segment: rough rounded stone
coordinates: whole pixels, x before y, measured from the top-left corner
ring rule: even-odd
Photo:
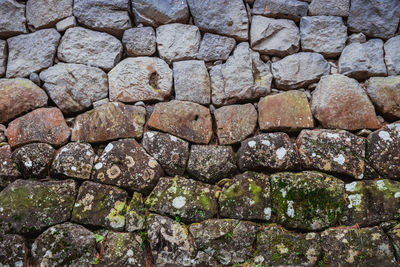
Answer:
[[[142,27],[140,28],[132,28],[125,30],[122,38],[122,42],[126,51],[127,55],[132,57],[139,56],[149,56],[153,55],[156,51],[156,38],[154,29],[151,27]]]
[[[163,100],[169,97],[171,93],[173,80],[172,77],[172,71],[164,60],[153,57],[138,57],[134,58],[127,58],[122,61],[108,73],[109,83],[109,95],[110,101],[134,102],[141,101],[146,101]]]
[[[196,222],[211,218],[217,214],[218,208],[216,196],[217,187],[197,181],[178,176],[173,177],[175,178],[162,177],[151,193],[147,198],[145,203],[149,210],[164,215],[177,216],[186,222]]]
[[[260,231],[257,236],[257,251],[255,257],[255,264],[259,264],[261,266],[317,266],[318,261],[322,255],[322,253],[320,242],[320,234],[311,232],[304,234],[293,233],[275,225],[269,225]]]
[[[86,179],[90,179],[92,169],[96,155],[93,149],[90,144],[81,143],[77,143],[69,143],[58,150],[54,158],[53,162],[51,166],[51,175],[54,177],[67,178]]]
[[[387,71],[384,59],[383,41],[379,39],[372,39],[365,43],[353,43],[345,47],[339,59],[338,65],[340,73],[353,78],[360,80],[366,79],[373,76],[387,76]]]
[[[225,183],[220,194],[219,200],[220,214],[221,216],[235,219],[254,220],[270,221],[272,218],[272,210],[270,188],[269,180],[267,175],[261,173],[251,172],[246,172],[237,176]]]
[[[398,259],[400,255],[400,224],[396,224],[388,233],[388,235],[390,239],[392,242],[396,256]]]
[[[0,226],[5,232],[22,233],[36,233],[41,232],[50,226],[67,221],[70,219],[73,206],[75,201],[76,191],[76,184],[73,180],[56,181],[52,180],[43,182],[31,180],[16,180],[0,192]]]
[[[350,4],[350,0],[312,0],[309,6],[309,14],[312,16],[319,16],[323,15],[330,16],[336,16],[347,17],[349,14]]]
[[[387,77],[373,77],[367,80],[365,84],[367,91],[368,95],[380,113],[389,119],[400,119],[400,76],[391,76]]]
[[[306,94],[300,91],[288,91],[275,95],[271,95],[261,98],[258,103],[259,121],[260,130],[273,131],[282,131],[295,132],[305,128],[314,128],[314,123]]]
[[[107,71],[113,68],[121,59],[123,48],[121,42],[113,36],[103,32],[94,31],[80,27],[74,27],[66,30],[66,31],[61,40],[58,50],[57,55],[60,60],[69,63],[78,63],[101,68]]]
[[[129,16],[128,12],[130,7],[129,0],[74,0],[73,13],[77,20],[79,24],[94,30],[103,31],[114,35],[121,36],[125,30],[132,26]]]
[[[51,145],[59,146],[67,142],[71,132],[65,121],[61,111],[56,108],[39,108],[29,113],[10,122],[6,131],[6,135],[12,148],[35,142],[47,143]]]
[[[179,138],[169,134],[153,131],[146,131],[143,137],[142,142],[143,147],[152,157],[158,161],[167,174],[171,176],[178,175],[182,175],[185,171],[189,155],[189,143]]]
[[[176,61],[192,59],[196,58],[200,43],[200,37],[201,39],[199,28],[193,25],[174,23],[173,24],[163,25],[156,29],[156,35],[157,49],[159,53],[160,58],[164,59],[168,63]]]
[[[303,230],[320,230],[330,226],[334,226],[340,221],[343,207],[345,203],[344,198],[344,182],[332,176],[327,175],[323,173],[308,171],[297,173],[286,172],[274,174],[270,176],[273,207],[276,213],[278,223],[290,228],[295,228]]]
[[[267,18],[262,16],[253,16],[250,32],[251,46],[254,50],[264,54],[282,57],[295,53],[299,51],[299,42],[300,40],[299,29],[292,20]]]
[[[5,130],[6,132],[6,127],[2,124],[0,124],[0,143],[4,142],[6,141]]]
[[[321,54],[315,53],[304,52],[300,52],[286,57],[281,60],[272,64],[272,73],[275,79],[275,83],[278,88],[286,90],[290,89],[303,88],[313,83],[318,82],[321,76],[329,74],[330,70],[329,64],[324,58]]]
[[[125,231],[132,232],[139,230],[144,230],[145,228],[146,217],[145,213],[146,209],[145,210],[143,198],[141,194],[133,191],[133,195],[131,200],[126,210]]]
[[[39,87],[29,80],[27,79],[15,78],[17,79],[0,79],[0,123],[5,123],[21,114],[25,113],[39,107],[46,105],[48,98],[45,92]]]
[[[12,158],[18,167],[18,169],[26,179],[33,178],[45,178],[48,174],[49,169],[55,153],[55,149],[48,144],[42,143],[32,143],[16,149],[12,154]]]
[[[228,37],[210,33],[205,33],[201,41],[199,50],[196,58],[206,61],[226,60],[229,56],[235,45],[236,44],[235,39]]]
[[[107,75],[101,69],[80,64],[73,64],[59,63],[40,73],[40,79],[44,82],[43,87],[48,93],[53,102],[66,114],[72,114],[84,111],[92,107],[92,103],[108,96],[108,88]]]
[[[320,53],[326,57],[335,57],[340,55],[344,48],[347,40],[347,27],[345,26],[341,17],[327,16],[314,16],[312,17],[302,17],[300,24],[300,31],[301,43],[302,51],[307,51]]]
[[[70,28],[77,26],[77,24],[76,20],[74,16],[70,16],[56,23],[56,28],[58,32],[63,32]]]
[[[198,104],[184,101],[172,100],[173,101],[156,104],[153,112],[147,123],[150,127],[178,136],[191,142],[198,143],[208,144],[213,134],[212,127],[212,122],[210,110]]]
[[[374,107],[365,92],[357,81],[340,74],[335,74],[322,77],[313,93],[310,106],[313,114],[318,121],[326,128],[338,128],[348,130],[354,130],[366,128],[371,129],[375,129],[379,127],[379,122],[376,116]]]
[[[6,77],[10,78],[15,77],[28,77],[31,73],[40,71],[51,66],[52,66],[56,51],[61,35],[54,29],[43,29],[45,30],[40,30],[33,33],[19,35],[11,38],[7,39],[9,53],[6,73]]]
[[[210,80],[208,72],[206,67],[204,61],[196,60],[189,60],[185,61],[173,62],[174,89],[175,91],[175,99],[189,101],[201,104],[209,104],[211,95]]]
[[[286,18],[291,19],[297,22],[301,19],[300,18],[307,15],[308,4],[304,2],[296,0],[284,0],[286,1],[278,0],[255,0],[252,11],[252,14],[257,15],[261,15],[269,17],[280,18]]]
[[[32,255],[36,261],[41,266],[78,266],[87,267],[92,266],[93,261],[96,256],[96,250],[95,237],[94,233],[79,225],[67,222],[63,224],[57,225],[50,228],[37,237],[35,241],[32,245]]]
[[[365,158],[366,140],[360,137],[343,130],[328,130],[322,129],[320,130],[303,130],[297,138],[297,144],[299,153],[303,168],[308,169],[318,170],[330,173],[342,175],[349,175],[356,179],[364,179]]]
[[[336,228],[328,229],[321,233],[321,245],[324,256],[321,264],[332,266],[373,266],[377,265],[382,266],[396,266],[393,250],[388,238],[384,232],[378,227],[372,227],[370,228],[357,229],[351,228],[338,229]],[[367,241],[369,245],[365,245]]]
[[[189,16],[189,12],[187,4],[185,0],[167,0],[163,1],[155,0],[132,0],[132,9],[135,19],[136,24],[143,24],[152,26],[156,27],[163,24],[178,23],[187,23]]]
[[[0,235],[0,266],[14,266],[25,267],[26,265],[28,254],[28,250],[25,239],[22,236],[10,234]]]
[[[133,139],[123,139],[109,143],[104,150],[102,155],[97,161],[94,167],[94,171],[91,178],[95,181],[118,186],[132,190],[147,193],[155,186],[158,180],[163,174],[163,170],[157,161],[147,154],[147,152]]]
[[[126,191],[114,186],[98,184],[90,181],[86,181],[80,186],[79,190],[72,214],[71,221],[86,225],[103,227],[121,231],[124,229],[125,223],[126,203],[128,195]]]
[[[46,0],[28,0],[26,4],[26,14],[28,26],[33,31],[38,29],[47,28],[53,27],[59,21],[67,17],[72,15],[73,0],[61,0],[53,2],[49,2]]]
[[[11,156],[12,156],[11,148],[10,146],[6,144],[0,143],[0,189],[4,188],[14,181],[20,178],[21,174],[18,169]]]
[[[226,106],[219,108],[215,110],[214,114],[216,121],[219,144],[224,145],[234,144],[242,141],[249,136],[254,132],[257,124],[257,112],[252,104],[248,103],[243,105],[234,105]]]
[[[400,149],[400,123],[394,123],[386,126],[381,129],[374,132],[369,135],[368,139],[367,158],[368,162],[372,167],[376,171],[381,175],[388,178],[398,180],[400,181],[400,157],[399,153]]]
[[[0,3],[0,38],[6,38],[23,33],[27,33],[25,13],[25,5],[18,2],[14,0],[2,0]]]
[[[298,168],[299,162],[297,152],[288,135],[286,133],[275,133],[261,134],[251,138],[242,141],[241,146],[238,152],[238,165],[241,170],[255,170],[274,171],[293,170]]]
[[[400,36],[395,36],[387,41],[384,45],[385,58],[385,62],[387,67],[388,73],[388,75],[400,75]]]
[[[76,117],[72,131],[71,141],[81,141],[93,143],[122,138],[127,138],[131,137],[138,138],[142,136],[146,112],[145,108],[131,105],[126,105],[116,102],[111,102],[97,107]]]
[[[232,147],[228,146],[198,145],[192,145],[191,147],[190,154],[187,167],[187,171],[191,177],[211,184],[215,183],[224,178],[229,178],[237,172],[237,168],[235,159],[235,155],[233,151]]]
[[[7,42],[4,40],[0,40],[0,78],[4,76],[6,72],[7,59],[8,55]]]
[[[239,0],[203,0],[205,1],[188,0],[190,11],[195,23],[202,31],[215,33],[235,38],[237,40],[248,40],[248,32],[249,22],[245,6],[243,2]]]
[[[350,12],[348,20],[349,30],[355,32],[362,32],[368,36],[386,39],[392,37],[395,33],[399,24],[400,14],[400,3],[396,0],[379,0],[375,1],[353,0],[351,2]]]

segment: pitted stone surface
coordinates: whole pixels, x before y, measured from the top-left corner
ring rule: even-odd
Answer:
[[[392,240],[395,252],[397,259],[400,255],[400,224],[398,224],[392,228],[388,233],[389,238]]]
[[[22,236],[18,235],[10,234],[0,235],[0,265],[5,266],[19,266],[23,267],[27,260],[28,252],[29,251],[26,245],[26,241]]]
[[[229,56],[235,45],[236,44],[235,39],[228,37],[220,35],[209,33],[205,33],[201,41],[199,50],[197,58],[205,61],[226,60]]]
[[[25,10],[25,5],[14,0],[4,0],[0,2],[0,38],[6,38],[20,34],[27,33],[26,23]]]
[[[151,27],[143,27],[139,28],[132,28],[125,30],[122,38],[122,42],[128,56],[149,56],[153,55],[156,51],[156,38],[154,29]]]
[[[288,18],[297,21],[302,17],[307,15],[308,4],[303,1],[295,0],[284,0],[286,1],[278,0],[255,0],[254,5],[252,10],[252,14],[257,15],[261,15],[269,17],[282,18]]]
[[[36,30],[44,28],[49,28],[55,26],[56,23],[61,20],[72,15],[72,11],[74,0],[62,0],[51,2],[44,0],[28,0],[26,4],[26,14],[28,27],[33,30]]]
[[[0,78],[4,76],[6,72],[7,59],[8,55],[7,42],[4,40],[0,40]]]
[[[384,45],[385,58],[385,62],[388,70],[388,75],[400,75],[400,36],[395,36],[387,41]]]
[[[17,168],[17,166],[12,159],[12,153],[11,148],[10,146],[6,144],[2,144],[1,146],[0,144],[0,189],[4,188],[9,184],[21,177],[21,173],[20,172]]]
[[[349,14],[350,4],[350,0],[313,0],[307,2],[311,2],[309,6],[309,14],[313,16],[319,16],[323,15],[330,16],[338,16],[347,17]]]
[[[134,232],[138,230],[144,230],[146,226],[145,225],[146,219],[144,203],[143,198],[141,194],[137,192],[133,192],[133,195],[131,200],[129,204],[126,209],[125,231],[130,232]]]

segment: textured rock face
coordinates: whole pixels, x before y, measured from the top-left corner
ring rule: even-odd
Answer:
[[[399,252],[400,246],[400,224],[398,224],[392,228],[388,233],[390,239],[391,241],[392,239],[395,252],[397,259],[400,255],[400,250]]]
[[[197,58],[205,61],[226,60],[236,44],[235,39],[228,37],[209,33],[205,33],[201,41],[200,46],[198,53]]]
[[[25,13],[25,5],[21,4],[14,0],[4,0],[0,2],[0,38],[6,38],[23,33],[27,33]]]
[[[156,51],[156,38],[154,29],[151,27],[143,27],[141,28],[132,28],[125,30],[122,38],[122,42],[126,50],[127,56],[149,56],[153,55]]]
[[[92,107],[92,103],[108,96],[108,85],[106,73],[100,69],[95,67],[91,67],[81,64],[73,64],[59,63],[40,73],[40,79],[44,82],[43,87],[48,93],[50,97],[65,114],[72,114],[84,111]]]
[[[126,211],[125,230],[128,232],[132,232],[145,229],[145,209],[142,195],[140,193],[134,192],[131,200],[128,206],[127,207]],[[142,241],[141,244],[143,243]]]
[[[10,234],[6,235],[0,235],[0,265],[7,266],[25,266],[25,261],[26,263],[28,253],[28,249],[25,243],[25,239],[21,236],[17,235]]]
[[[45,29],[33,33],[20,35],[7,39],[9,53],[6,73],[6,77],[10,78],[13,77],[25,77],[34,72],[40,71],[51,66],[53,62],[58,43],[61,36],[55,29]]]
[[[151,127],[177,136],[195,143],[199,143],[208,144],[212,136],[212,124],[210,112],[208,109],[198,104],[184,101],[173,100],[165,103],[159,103],[155,105],[155,109],[147,123]]]
[[[77,24],[76,20],[74,16],[70,16],[56,23],[56,27],[57,31],[62,32],[63,32],[68,29],[76,26]]]
[[[304,2],[296,0],[288,0],[284,1],[278,0],[255,0],[253,8],[252,13],[256,15],[263,15],[269,17],[284,18],[288,18],[299,22],[299,19],[307,14],[308,4]]]
[[[390,39],[384,44],[385,60],[386,65],[388,70],[388,75],[399,75],[400,73],[400,36],[397,36]]]
[[[106,33],[89,30],[81,27],[73,27],[66,31],[61,40],[57,53],[58,58],[63,61],[70,63],[79,63],[101,68],[107,71],[114,67],[119,62],[122,55],[122,45],[120,41],[114,37]]]
[[[0,78],[4,76],[6,72],[7,58],[8,57],[7,50],[7,42],[4,40],[0,40]]]
[[[244,3],[239,0],[221,0],[217,1],[209,0],[202,1],[188,0],[190,11],[194,19],[194,23],[202,30],[232,37],[238,40],[248,40],[248,32],[249,24],[246,9]]]
[[[134,137],[135,138],[140,138],[143,133],[143,126],[145,122],[145,118],[146,112],[144,108],[130,105],[126,105],[116,102],[112,102],[97,107],[92,110],[77,116],[75,120],[71,138],[72,141],[83,141],[93,143],[122,138]]]
[[[338,16],[347,17],[349,14],[350,4],[350,0],[312,0],[309,6],[309,14],[313,16],[318,16],[322,15],[331,16]]]
[[[139,101],[164,100],[171,94],[172,88],[172,71],[167,64],[162,59],[151,57],[139,57],[135,58],[128,58],[122,61],[108,73],[110,101],[135,102]]]
[[[107,32],[114,35],[122,36],[124,30],[131,27],[131,23],[128,12],[129,8],[129,0],[100,0],[102,1],[94,0],[75,0],[74,3],[73,12],[79,24],[95,30]]]
[[[67,125],[60,110],[56,108],[39,108],[29,113],[10,122],[6,131],[6,136],[11,147],[15,147],[35,142],[40,142],[58,146],[63,144],[68,140],[71,131]]]
[[[12,159],[11,156],[12,155],[11,148],[9,145],[2,145],[0,148],[0,188],[4,188],[9,184],[19,178],[21,175],[15,164]]]
[[[5,232],[24,233],[35,233],[40,232],[53,225],[64,222],[69,220],[71,216],[71,212],[74,204],[76,192],[76,184],[73,180],[55,181],[46,181],[42,182],[29,180],[17,180],[0,192],[0,226]]]
[[[26,15],[27,19],[28,27],[35,30],[39,29],[52,27],[59,21],[67,17],[72,15],[73,0],[62,0],[50,3],[45,0],[28,0],[26,4]]]
[[[259,123],[260,129],[269,131],[280,130],[291,132],[299,131],[304,128],[313,128],[314,124],[313,119],[306,95],[300,91],[290,91],[275,95],[267,96],[261,99],[258,104],[259,118]]]
[[[109,143],[104,150],[101,156],[94,166],[93,179],[98,182],[106,183],[141,192],[149,192],[156,184],[158,180],[163,174],[163,170],[156,160],[149,156],[143,148],[133,139],[123,139]]]
[[[366,128],[375,129],[379,127],[379,122],[376,116],[374,108],[367,95],[358,82],[355,80],[339,74],[323,76],[312,96],[311,105],[312,112],[316,119],[321,123],[323,127],[330,128],[337,128],[349,130],[354,130]]]
[[[0,123],[5,123],[21,114],[42,106],[46,105],[48,98],[45,92],[39,87],[29,80],[25,79],[18,78],[14,79],[0,79]]]

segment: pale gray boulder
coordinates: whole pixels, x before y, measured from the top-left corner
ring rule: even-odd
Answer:
[[[385,59],[386,64],[388,72],[388,75],[399,75],[400,73],[400,36],[395,36],[387,41],[384,45]]]
[[[52,27],[59,21],[63,19],[72,15],[73,0],[61,0],[49,2],[48,0],[28,0],[26,4],[26,14],[28,26],[31,30],[35,30]]]
[[[14,0],[0,0],[0,38],[6,38],[20,34],[28,32],[26,26],[25,5],[21,4]]]

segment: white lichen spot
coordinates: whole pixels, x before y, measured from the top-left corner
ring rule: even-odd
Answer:
[[[176,142],[178,140],[175,136],[171,135],[170,138],[172,141]]]
[[[318,255],[317,251],[313,248],[309,248],[306,253],[307,261],[308,259],[308,264],[311,264],[312,265],[316,263],[318,259]]]
[[[341,154],[337,155],[339,156],[333,158],[334,161],[341,165],[343,165],[345,161],[345,159],[343,155]]]
[[[395,198],[400,198],[400,192],[396,192],[394,195]]]
[[[385,181],[383,180],[379,180],[375,182],[377,183],[376,184],[379,190],[384,191],[382,190],[387,190],[387,188],[385,184]]]
[[[270,146],[271,144],[269,140],[262,140],[261,142],[263,145]]]
[[[355,259],[353,258],[359,254],[359,252],[357,251],[355,251],[351,249],[349,249],[348,253],[348,257],[346,259],[347,262],[350,263],[354,263],[354,261]]]
[[[95,169],[98,170],[102,168],[103,166],[104,165],[100,162],[96,164],[95,165]]]
[[[254,141],[249,141],[248,144],[248,146],[252,148],[256,146],[256,142]]]
[[[352,208],[356,206],[359,206],[360,205],[362,200],[362,196],[359,194],[351,194],[353,195],[349,195],[348,198],[350,202],[348,206],[348,208]]]
[[[14,266],[17,267],[23,267],[24,266],[24,262],[22,261],[19,261],[15,262]]]
[[[357,179],[363,179],[364,176],[362,172],[360,175],[358,175]]]
[[[268,208],[264,208],[263,213],[264,211],[265,218],[266,220],[270,220],[271,216],[271,213],[272,211],[270,207],[266,207]]]
[[[294,202],[290,200],[291,201],[288,201],[287,215],[292,218],[295,216],[295,212],[293,206],[293,204]]]
[[[390,136],[390,134],[386,131],[380,131],[379,134],[378,134],[381,139],[385,141],[393,141],[393,140]]]
[[[175,198],[174,199],[172,203],[173,207],[177,209],[179,209],[183,207],[186,203],[186,198],[182,196],[179,196]]]
[[[345,187],[346,191],[349,192],[354,192],[355,188],[356,190],[357,182],[351,182],[353,183],[346,184]]]
[[[288,249],[283,243],[280,244],[279,245],[278,243],[277,248],[280,254],[284,254],[288,253],[289,250]]]
[[[0,208],[0,212],[3,212],[4,209],[1,207]]]
[[[377,233],[373,233],[372,236],[372,240],[375,240],[373,241],[378,240],[379,240],[381,236],[381,234]]]
[[[316,237],[316,233],[307,233],[305,237],[306,240],[310,240],[315,238]]]
[[[126,255],[129,257],[132,257],[133,255],[133,251],[130,249],[128,250]]]
[[[380,244],[378,247],[378,249],[385,253],[386,255],[390,255],[391,253],[390,249],[388,245],[389,244]]]
[[[75,166],[71,166],[71,170],[74,171],[78,170],[77,169]]]
[[[250,206],[254,205],[255,203],[255,201],[254,200],[250,200],[249,202]]]
[[[339,138],[340,137],[339,134],[335,133],[327,133],[327,137],[330,138]]]
[[[287,152],[287,150],[285,148],[281,147],[278,149],[277,148],[276,154],[279,160],[282,160],[286,154]]]
[[[287,194],[287,192],[283,189],[281,189],[280,192],[282,193],[282,197],[284,197],[285,198]]]
[[[158,162],[156,160],[152,159],[150,159],[148,163],[148,166],[151,168],[155,168],[158,164]]]
[[[150,138],[152,138],[154,135],[154,133],[150,132],[146,132],[146,135]]]
[[[313,152],[311,156],[314,157],[316,157],[316,153]]]
[[[110,143],[105,147],[104,152],[107,153],[111,151],[113,147],[113,145],[114,144]]]
[[[33,163],[32,165],[32,161],[28,161],[24,162],[24,165],[27,167],[32,167]]]
[[[92,154],[89,150],[88,152],[87,150],[86,155],[90,157],[91,155],[92,157]]]

